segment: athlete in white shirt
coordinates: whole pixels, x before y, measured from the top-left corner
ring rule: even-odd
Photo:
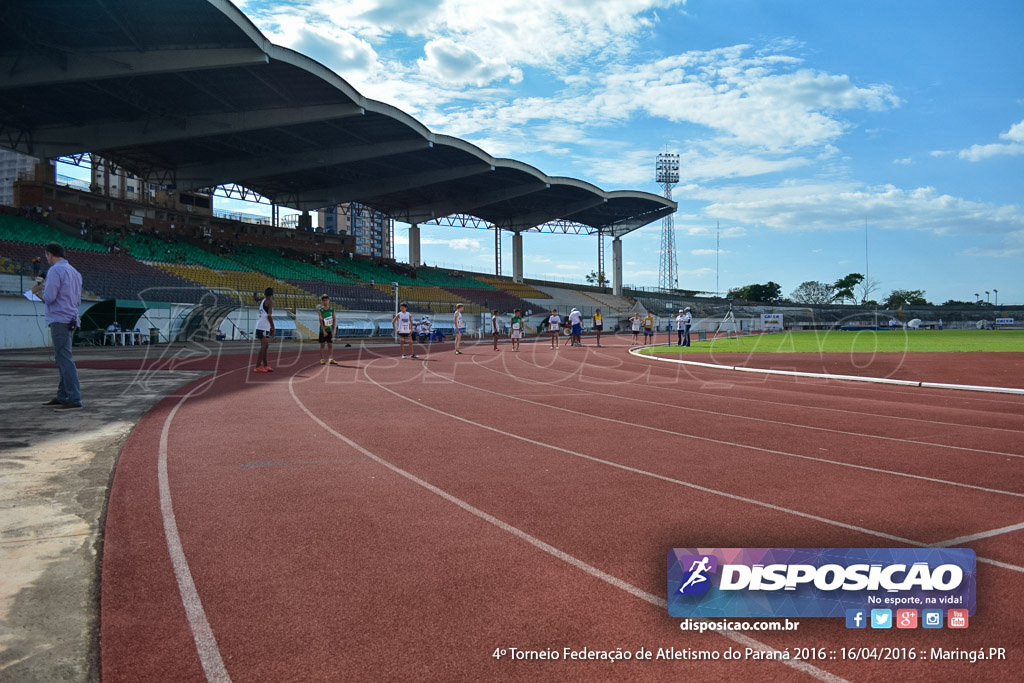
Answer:
[[[568,316],[568,324],[570,325],[571,341],[571,346],[582,346],[581,335],[582,337],[582,323],[583,315],[575,308],[573,308]]]
[[[267,361],[269,341],[274,336],[275,328],[273,317],[273,299],[274,291],[272,287],[265,288],[264,298],[260,302],[258,309],[259,317],[255,328],[256,336],[260,341],[260,345],[255,372],[260,373],[273,372]]]
[[[461,304],[457,304],[453,318],[454,332],[455,337],[454,340],[455,354],[461,356],[460,345],[464,329],[463,322],[463,315],[464,305],[460,303]]]
[[[404,302],[400,304],[400,311],[393,318],[393,328],[397,334],[399,342],[401,347],[403,359],[407,358],[405,351],[405,346],[408,342],[409,347],[409,351],[413,359],[419,359],[414,350],[414,343],[412,339],[412,316],[408,311],[408,305]]]
[[[561,323],[561,319],[557,312],[557,309],[553,309],[548,319],[548,330],[551,337],[551,349],[559,349],[559,335]]]

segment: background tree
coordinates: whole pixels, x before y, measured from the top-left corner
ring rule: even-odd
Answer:
[[[893,290],[887,298],[881,304],[888,309],[899,309],[909,305],[929,305],[929,302],[925,299],[923,290]]]
[[[836,298],[835,286],[817,281],[806,281],[802,283],[791,293],[790,298],[797,303],[813,305],[818,304],[826,304],[831,302]]]
[[[856,287],[859,294],[859,298],[862,304],[871,305],[877,305],[877,301],[874,300],[873,295],[880,289],[880,282],[874,278],[866,277]]]
[[[586,282],[597,286],[604,287],[608,285],[608,280],[603,272],[592,271],[592,272],[585,276]]]
[[[844,277],[837,280],[833,286],[835,290],[834,299],[841,303],[850,300],[856,303],[857,298],[854,292],[855,287],[864,280],[864,276],[858,273],[851,273]]]
[[[781,299],[781,285],[772,281],[762,284],[752,284],[731,289],[727,292],[727,296],[734,298],[739,298],[754,302],[771,302]]]

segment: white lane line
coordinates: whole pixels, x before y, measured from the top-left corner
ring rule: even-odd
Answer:
[[[629,348],[629,353],[634,356],[650,360],[687,365],[695,365],[701,367],[769,375],[788,376],[880,384],[905,386],[919,388],[946,389],[1005,394],[1024,395],[1024,388],[1015,388],[924,382],[913,380],[901,380],[861,376],[824,373],[814,373],[799,371],[777,370],[736,366],[719,365],[661,357],[639,352],[643,347]]]
[[[403,477],[482,520],[530,544],[544,552],[584,572],[589,575],[662,609],[666,609],[666,600],[605,572],[566,552],[478,508],[380,457],[338,432],[310,411],[296,394],[291,379],[289,379],[289,390],[294,401],[307,416],[326,431],[380,465]],[[784,664],[822,681],[840,683],[845,680],[801,660],[781,660]],[[769,646],[740,633],[729,630],[714,632],[735,642],[767,653],[779,652]],[[380,385],[366,375],[372,383]]]
[[[700,436],[598,415],[519,397],[486,389],[462,382],[447,380],[454,384],[501,397],[549,409],[556,410],[583,417],[694,440],[775,455],[817,462],[828,465],[857,469],[897,477],[907,478],[950,486],[976,490],[993,494],[1024,498],[1024,493],[1013,492],[907,473],[888,470],[845,462],[786,452],[773,449]]]
[[[403,400],[424,409],[484,430],[586,460],[706,493],[746,503],[822,523],[918,547],[930,547],[927,544],[902,537],[849,524],[742,496],[706,487],[582,453],[574,451],[509,432],[450,413],[409,398],[382,385],[369,376],[368,367],[364,367],[363,374],[372,384]],[[977,560],[1024,574],[1024,567],[978,556]]]
[[[196,588],[182,545],[174,512],[167,468],[169,431],[179,409],[194,393],[237,369],[212,377],[198,385],[182,397],[166,417],[160,436],[158,466],[158,482],[160,505],[166,542],[182,602],[196,647],[198,656],[207,680],[211,683],[230,683],[230,678],[225,667],[215,638]]]
[[[758,403],[764,403],[774,406],[783,405],[787,407],[805,410],[815,410],[861,416],[877,419],[895,420],[934,425],[990,431],[1000,431],[1021,435],[1024,431],[1005,427],[982,426],[937,420],[909,417],[885,413],[858,411],[845,408],[834,408],[823,406],[794,403],[782,403],[778,401],[728,395],[716,393],[710,394],[705,391],[697,391],[658,385],[658,390],[676,393],[697,395],[703,398],[712,397],[719,400]],[[627,369],[627,365],[621,363],[618,367],[587,365],[587,369],[596,369],[627,373],[635,377],[641,376],[637,372]],[[635,365],[645,371],[662,367],[637,360]],[[538,369],[556,369],[541,366],[522,357],[516,359]],[[763,384],[750,385],[738,383],[734,385],[745,388],[764,388]],[[599,384],[614,383],[621,383],[618,379],[595,382]],[[689,379],[707,384],[708,382],[691,375]],[[863,398],[857,397],[857,401],[878,401],[878,399]],[[972,397],[957,397],[961,400],[977,400]],[[826,386],[825,383],[813,386]],[[581,374],[581,382],[585,377]],[[563,370],[556,370],[560,372],[568,372]],[[799,385],[805,387],[810,385]]]
[[[904,438],[862,433],[768,419],[665,403],[615,394],[596,392],[574,387],[573,391],[597,396],[618,398],[624,400],[672,408],[685,411],[718,416],[732,417],[743,420],[843,435],[864,438],[927,446],[927,447],[953,450],[1024,459],[1024,454],[1001,452]],[[560,385],[516,376],[518,380],[543,386],[564,388]],[[473,363],[483,369],[498,375],[506,374],[488,367],[474,358]],[[563,370],[554,370],[566,374],[573,375]]]
[[[996,536],[1024,529],[1024,522],[1019,524],[1011,525],[992,530],[964,536],[936,543],[930,544],[930,547],[949,547],[972,541]]]

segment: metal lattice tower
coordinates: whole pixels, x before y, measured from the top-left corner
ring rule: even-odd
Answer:
[[[676,256],[674,222],[673,215],[669,214],[663,220],[662,226],[659,271],[659,288],[664,291],[670,291],[678,288],[678,273]],[[679,154],[663,153],[658,155],[656,166],[656,180],[662,187],[665,199],[672,199],[672,188],[679,180]]]

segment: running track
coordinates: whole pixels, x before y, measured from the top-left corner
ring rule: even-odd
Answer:
[[[760,376],[681,367],[630,357],[624,347],[551,350],[542,342],[496,353],[488,345],[472,346],[459,358],[443,345],[419,361],[397,359],[395,349],[346,351],[337,367],[320,367],[316,354],[282,354],[273,374],[254,375],[245,357],[199,358],[189,365],[217,371],[157,405],[133,430],[119,461],[107,513],[102,574],[101,640],[103,680],[437,680],[577,681],[753,678],[1010,680],[1021,666],[1018,639],[1024,631],[1024,397]],[[798,633],[684,634],[664,610],[666,552],[673,547],[842,547],[966,545],[978,552],[978,610],[967,631],[848,631],[840,619],[802,620]],[[553,649],[676,648],[708,649],[862,646],[1008,648],[1009,662],[969,662],[518,662],[490,657],[496,648]]]

